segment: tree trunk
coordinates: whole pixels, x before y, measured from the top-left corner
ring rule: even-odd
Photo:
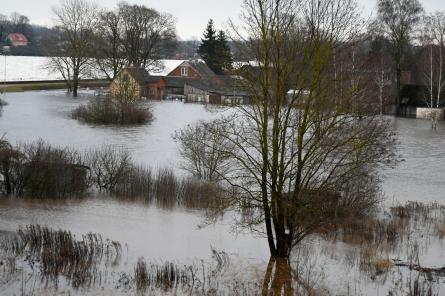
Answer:
[[[73,81],[72,86],[73,97],[78,97],[79,80],[79,75],[78,73],[74,73],[73,77]]]
[[[400,65],[398,65],[396,71],[396,85],[397,89],[396,104],[396,114],[397,116],[401,116],[401,104],[402,100],[401,81],[401,72]]]
[[[12,189],[10,177],[10,168],[9,161],[4,161],[3,164],[3,174],[5,183],[6,195],[8,196],[12,194]]]

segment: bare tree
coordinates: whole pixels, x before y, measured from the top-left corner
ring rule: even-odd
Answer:
[[[371,58],[371,65],[373,73],[373,82],[371,87],[377,86],[377,95],[379,103],[379,108],[380,114],[384,114],[384,107],[386,102],[388,98],[388,93],[391,88],[392,83],[391,80],[391,73],[392,75],[391,67],[388,66],[389,62],[389,58],[386,54],[386,50],[385,45],[381,44]],[[378,43],[384,43],[382,42],[377,42]]]
[[[230,169],[229,163],[230,155],[225,152],[230,146],[230,142],[222,135],[227,126],[227,122],[217,120],[210,122],[201,121],[193,125],[189,125],[182,129],[174,133],[173,138],[179,145],[180,153],[185,161],[180,167],[189,172],[195,177],[202,180],[215,181],[221,181],[220,176],[228,173]]]
[[[243,87],[248,88],[251,94],[251,104],[236,106],[232,116],[227,117],[224,130],[212,128],[219,125],[209,125],[208,130],[223,137],[229,145],[219,146],[220,152],[229,156],[229,171],[217,172],[234,194],[229,195],[234,199],[229,203],[237,209],[252,209],[255,214],[246,225],[265,234],[272,257],[288,258],[293,247],[321,226],[351,215],[366,215],[378,201],[377,191],[372,189],[377,179],[375,168],[392,158],[393,135],[383,118],[361,112],[361,83],[345,83],[339,99],[335,100],[333,60],[335,47],[352,41],[359,27],[359,16],[353,0],[291,0],[287,1],[265,0],[244,0],[243,27],[233,27],[235,37],[243,41],[247,48],[239,49],[255,57],[253,63],[242,68],[239,74],[244,77]]]
[[[10,30],[13,32],[19,32],[26,35],[30,32],[30,29],[29,18],[16,12],[13,12],[10,17],[10,26],[11,26]]]
[[[74,97],[78,96],[79,80],[90,72],[91,64],[91,58],[93,54],[94,44],[95,40],[94,35],[97,25],[97,6],[87,0],[62,0],[59,6],[53,9],[58,21],[57,32],[57,40],[53,40],[58,48],[58,55],[51,57],[49,67],[60,72],[62,76],[67,83],[68,89],[72,91]]]
[[[117,185],[128,177],[133,168],[130,154],[124,150],[119,150],[109,146],[105,146],[100,149],[93,150],[87,153],[85,157],[86,163],[91,167],[90,182],[97,187],[100,191],[107,190],[111,192],[115,191]]]
[[[158,66],[158,61],[162,54],[163,46],[170,40],[175,39],[175,22],[172,16],[168,14],[162,14],[153,9],[140,5],[130,5],[122,2],[119,6],[119,11],[122,18],[122,43],[127,61],[130,65],[137,66],[141,66],[145,68],[149,68],[153,66]]]
[[[105,11],[100,14],[100,18],[97,36],[97,45],[96,62],[98,67],[110,80],[114,79],[126,63],[126,61],[122,43],[122,16],[119,9],[115,11]]]
[[[391,54],[395,62],[396,78],[397,91],[396,102],[396,111],[398,115],[400,114],[401,92],[401,81],[402,61],[406,47],[410,44],[415,27],[419,24],[423,10],[422,6],[418,0],[378,0],[378,19],[379,23],[378,27],[383,30],[383,34],[391,40]]]
[[[443,97],[445,85],[444,57],[445,35],[445,13],[437,12],[426,17],[424,32],[422,39],[424,46],[428,53],[423,57],[422,62],[424,65],[424,80],[427,88],[428,98],[426,101],[430,109],[430,118],[432,122],[432,128],[437,129],[437,123],[441,111],[437,110],[443,105]]]

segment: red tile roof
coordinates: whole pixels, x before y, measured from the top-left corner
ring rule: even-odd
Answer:
[[[23,44],[24,43],[28,43],[28,39],[21,33],[12,33],[8,35],[8,40],[9,38],[10,42],[14,44],[17,43]]]

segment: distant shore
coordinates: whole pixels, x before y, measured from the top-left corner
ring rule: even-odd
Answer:
[[[18,92],[38,90],[66,89],[66,85],[64,81],[60,80],[43,80],[41,81],[9,81],[5,83],[0,83],[0,92]],[[109,84],[109,80],[103,79],[88,79],[79,81],[82,88],[91,87],[95,88],[104,87],[108,87]]]

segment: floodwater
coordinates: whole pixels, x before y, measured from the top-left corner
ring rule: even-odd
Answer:
[[[229,213],[214,225],[200,227],[204,221],[203,214],[199,211],[180,209],[168,210],[135,203],[102,198],[88,198],[83,200],[47,201],[0,199],[0,231],[15,231],[18,227],[30,224],[39,224],[71,231],[78,236],[93,231],[99,233],[105,238],[118,241],[128,249],[127,260],[131,266],[141,256],[148,259],[181,262],[196,259],[209,259],[212,247],[224,251],[231,255],[264,267],[268,259],[267,241],[250,233],[235,232],[232,226],[233,216]],[[176,144],[171,137],[174,131],[195,121],[214,118],[218,114],[201,105],[172,102],[151,102],[155,118],[153,122],[144,126],[124,127],[96,126],[81,123],[70,118],[71,111],[79,105],[87,102],[88,94],[74,100],[62,91],[38,92],[14,93],[4,95],[3,99],[8,102],[0,119],[0,135],[4,134],[12,142],[27,142],[42,139],[54,145],[73,147],[82,150],[108,145],[127,148],[137,163],[153,167],[172,167],[180,174],[179,166],[180,158]],[[445,203],[445,123],[441,122],[437,131],[432,131],[428,120],[394,119],[393,124],[400,143],[398,152],[403,161],[394,169],[388,169],[383,172],[383,191],[386,197],[386,205],[401,203],[410,200]],[[354,270],[344,264],[340,265],[341,273],[337,269],[339,253],[330,255],[323,251],[323,243],[315,240],[316,256],[329,274],[326,278],[334,284],[335,289],[346,291],[352,295],[374,295],[375,289],[381,285],[377,283],[363,284]],[[437,244],[425,252],[433,251],[437,255],[424,257],[433,263],[436,259],[444,262],[443,247]],[[336,245],[333,249],[341,249],[341,254],[346,253],[348,248]],[[358,292],[348,285],[357,285],[364,284]],[[386,296],[387,288],[377,294]]]
[[[397,202],[412,201],[431,202],[436,201],[440,203],[445,203],[445,122],[440,121],[437,130],[432,130],[430,120],[423,120],[402,118],[398,118],[393,120],[393,125],[398,137],[398,154],[401,156],[402,160],[395,169],[387,170],[384,175],[383,189],[388,202]]]
[[[91,125],[79,122],[71,118],[70,113],[79,105],[87,103],[90,93],[86,93],[75,99],[66,95],[64,91],[39,92],[31,92],[6,94],[4,98],[9,104],[4,110],[3,115],[0,119],[0,134],[6,133],[6,138],[11,142],[27,142],[42,139],[49,143],[54,145],[71,147],[79,150],[99,147],[103,145],[112,145],[118,147],[123,147],[131,152],[135,161],[141,164],[148,165],[153,167],[164,166],[176,168],[179,160],[178,150],[171,136],[174,131],[186,125],[196,121],[209,119],[216,115],[206,111],[203,105],[185,104],[178,102],[154,102],[152,106],[155,118],[153,122],[142,126],[116,127]]]
[[[198,120],[207,120],[218,115],[214,112],[210,112],[203,105],[191,104],[184,104],[180,102],[152,102],[155,119],[152,123],[144,126],[122,127],[101,126],[84,124],[70,118],[71,111],[79,105],[87,102],[88,93],[76,99],[66,96],[64,91],[42,91],[41,92],[7,93],[3,98],[10,104],[4,108],[3,116],[0,117],[0,135],[4,134],[12,142],[26,142],[43,139],[53,145],[66,146],[78,149],[86,149],[99,147],[103,145],[112,145],[128,149],[136,162],[153,167],[171,167],[177,169],[180,159],[177,147],[171,136],[174,131]],[[440,122],[437,130],[433,131],[428,120],[398,118],[393,120],[394,129],[398,135],[399,145],[398,152],[402,160],[396,168],[385,170],[383,188],[388,202],[392,203],[413,200],[428,202],[432,201],[445,202],[445,122]]]

